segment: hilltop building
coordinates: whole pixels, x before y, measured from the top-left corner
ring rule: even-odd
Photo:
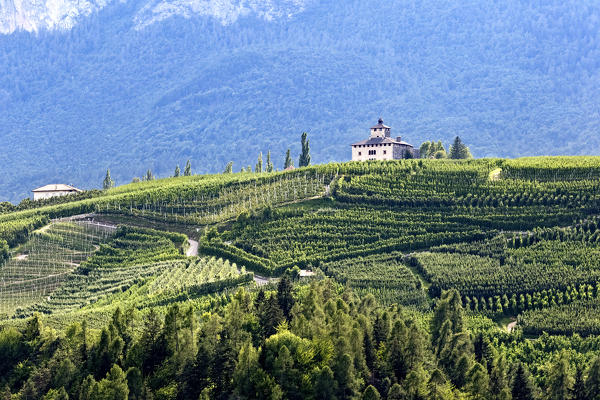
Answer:
[[[83,191],[70,185],[62,184],[49,184],[51,185],[46,185],[33,190],[32,189],[34,200],[48,199],[49,198],[66,195],[79,193]]]
[[[390,137],[391,128],[383,124],[383,120],[380,118],[377,125],[371,127],[369,139],[352,144],[352,161],[380,160],[389,160],[409,158],[419,158],[418,149],[415,149],[411,144],[402,141],[400,135],[394,139]]]

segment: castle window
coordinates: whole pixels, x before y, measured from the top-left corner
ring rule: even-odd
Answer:
[[[358,155],[361,156],[363,154],[360,152],[358,152]]]
[[[376,155],[376,150],[369,150],[369,155]]]
[[[384,156],[386,154],[386,150],[384,150],[383,152]]]

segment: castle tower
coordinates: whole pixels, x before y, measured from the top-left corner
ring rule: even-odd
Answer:
[[[379,117],[378,124],[370,128],[370,138],[378,138],[390,137],[390,132],[391,128],[390,127],[383,124],[383,119]]]

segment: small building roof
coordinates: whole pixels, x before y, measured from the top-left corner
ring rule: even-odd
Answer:
[[[395,144],[413,147],[412,145],[406,142],[402,141],[398,141],[389,137],[373,137],[375,138],[371,138],[355,143],[351,144],[351,146],[363,145],[384,144]]]
[[[378,129],[382,128],[391,129],[390,127],[383,124],[383,119],[379,117],[378,124],[370,128],[371,129]]]
[[[63,184],[50,184],[38,188],[31,191],[34,192],[62,192],[66,191],[73,192],[82,192],[82,190],[69,185]]]

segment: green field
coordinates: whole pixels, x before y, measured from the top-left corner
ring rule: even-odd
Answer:
[[[220,353],[233,355],[227,380],[204,376],[201,385],[209,398],[219,398],[221,392],[252,399],[236,368],[255,352],[267,388],[276,381],[284,399],[301,394],[316,399],[310,390],[297,392],[304,382],[312,388],[329,367],[338,386],[341,357],[350,354],[355,382],[343,390],[336,386],[336,398],[352,398],[371,384],[386,397],[394,382],[409,393],[422,368],[426,398],[492,397],[491,380],[503,373],[505,385],[511,386],[519,363],[526,364],[536,396],[549,391],[550,365],[565,361],[573,379],[578,362],[590,366],[598,353],[600,276],[600,157],[560,157],[509,160],[411,160],[320,165],[277,173],[244,173],[174,178],[132,184],[89,195],[34,204],[14,212],[0,213],[0,327],[0,347],[14,327],[24,332],[34,315],[65,338],[75,333],[84,319],[98,340],[123,340],[120,356],[110,362],[122,369],[139,368],[147,389],[159,398],[198,398],[202,394],[185,386],[192,368],[202,369],[196,356],[203,350],[215,363]],[[194,355],[191,360],[176,347],[167,351],[155,366],[133,361],[131,343],[147,343],[150,328],[158,341],[166,328],[178,332],[174,340]],[[2,382],[22,395],[33,371],[18,379],[13,368]],[[298,377],[278,375],[281,352],[289,351],[293,367]],[[475,374],[480,373],[489,381],[484,397],[475,396]],[[109,369],[86,363],[85,369],[100,383]],[[404,354],[397,346],[406,341],[422,355]],[[437,370],[441,376],[434,383],[444,397],[433,397],[431,385]],[[452,323],[445,327],[435,322],[444,312]],[[71,395],[80,393],[73,383],[64,389]],[[186,255],[196,247],[187,239],[198,240],[198,254]],[[403,353],[397,364],[387,364]],[[585,369],[582,380],[593,375]]]

